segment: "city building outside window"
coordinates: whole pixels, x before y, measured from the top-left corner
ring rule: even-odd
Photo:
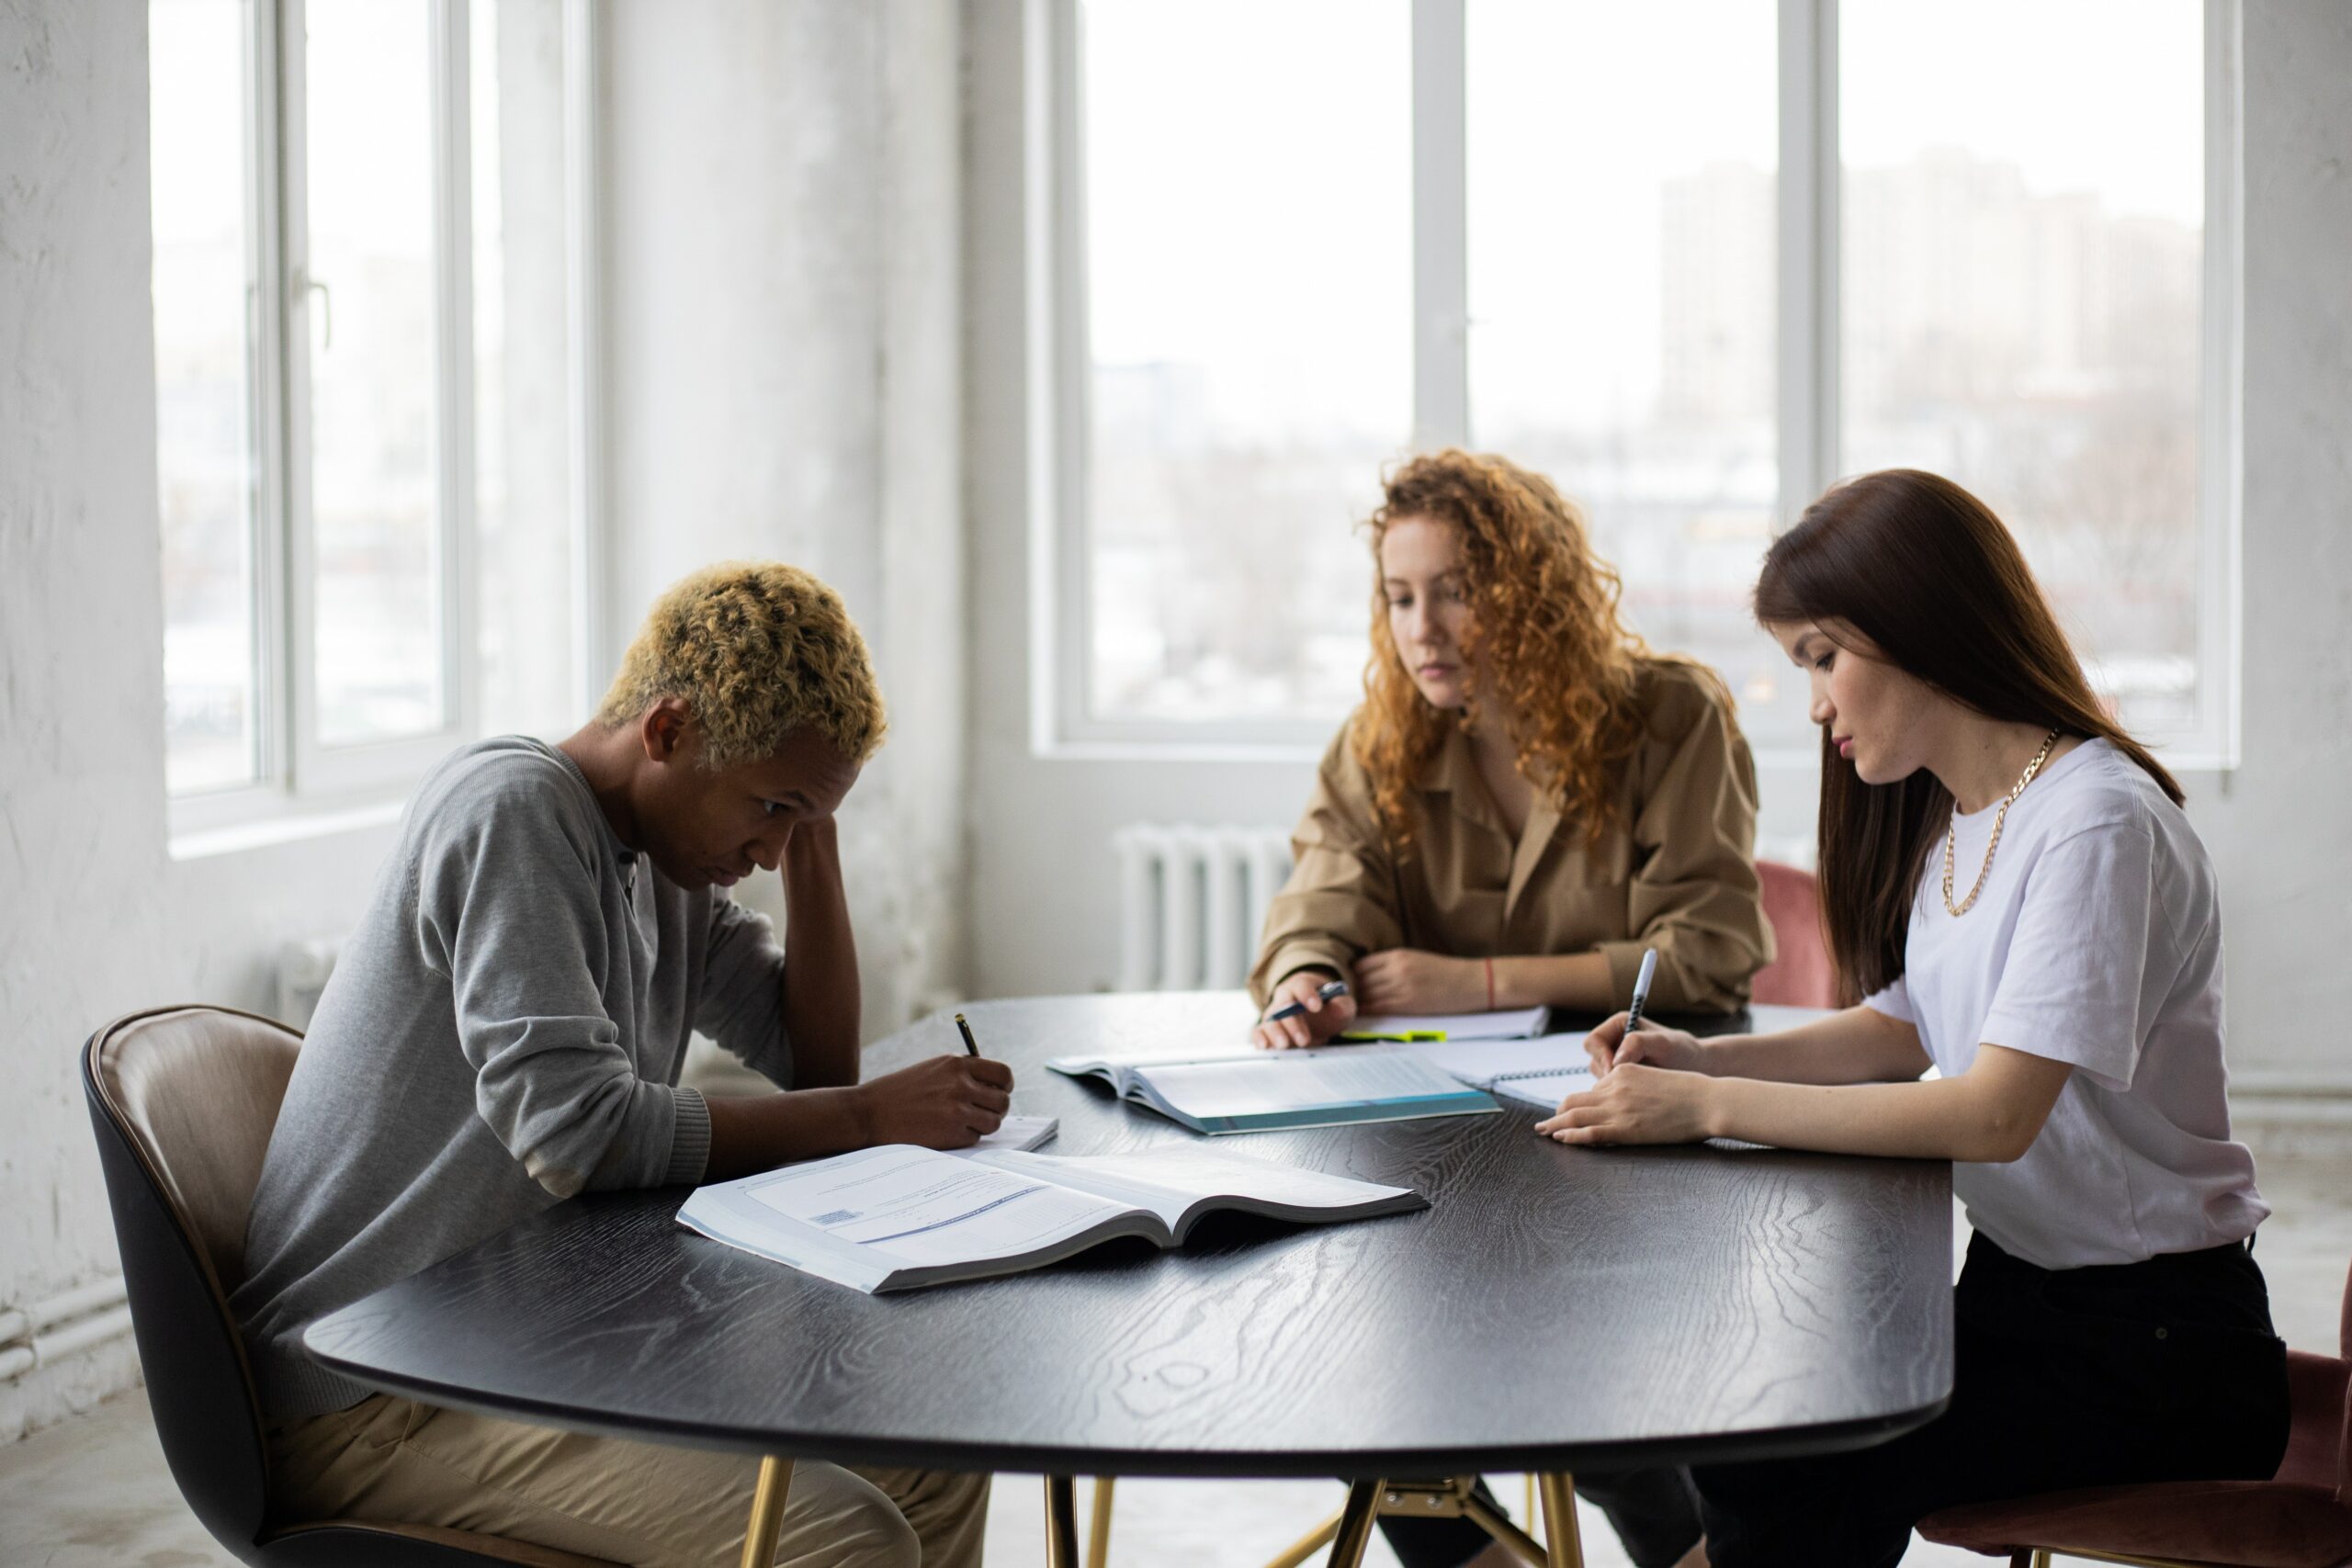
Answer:
[[[1488,0],[1064,0],[1058,17],[1062,275],[1064,480],[1051,524],[1064,676],[1054,695],[1053,741],[1319,743],[1359,695],[1373,580],[1362,528],[1385,464],[1453,441],[1549,472],[1588,512],[1598,548],[1623,570],[1631,620],[1655,645],[1696,654],[1724,672],[1759,751],[1811,757],[1804,683],[1750,620],[1747,597],[1770,537],[1837,475],[1894,465],[1934,468],[1977,491],[2016,530],[2110,704],[2178,761],[2222,761],[2230,750],[2229,294],[2225,139],[2233,132],[2226,5],[2007,0],[1954,13],[1884,0],[1679,0],[1654,6]]]

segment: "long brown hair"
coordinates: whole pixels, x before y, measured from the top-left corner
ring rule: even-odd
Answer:
[[[1544,478],[1499,457],[1450,449],[1408,460],[1386,479],[1383,502],[1369,519],[1374,561],[1370,654],[1353,742],[1387,834],[1401,850],[1410,847],[1409,787],[1451,726],[1474,720],[1476,699],[1458,719],[1422,698],[1393,641],[1380,566],[1380,547],[1391,525],[1420,517],[1453,525],[1459,535],[1464,592],[1472,614],[1464,654],[1491,678],[1509,712],[1510,735],[1523,774],[1547,794],[1563,817],[1597,835],[1609,818],[1619,767],[1641,739],[1635,684],[1646,648],[1621,619],[1619,574],[1591,552],[1582,513]]]
[[[1916,469],[1889,469],[1860,476],[1829,489],[1770,548],[1754,594],[1755,616],[1767,626],[1813,622],[1836,644],[1858,633],[1879,657],[1978,713],[1997,720],[2106,739],[2148,773],[2177,805],[2184,795],[2174,777],[2105,713],[2013,537],[1985,504],[1951,480]],[[1894,784],[1868,785],[1836,750],[1824,727],[1818,832],[1822,905],[1830,951],[1849,1001],[1882,988],[1902,976],[1912,899],[1954,803],[1943,784],[1924,768]]]

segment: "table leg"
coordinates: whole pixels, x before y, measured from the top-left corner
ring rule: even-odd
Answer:
[[[1572,1475],[1565,1472],[1543,1473],[1539,1478],[1549,1561],[1553,1568],[1583,1568],[1575,1502],[1575,1492]]]
[[[1108,1544],[1111,1528],[1114,1477],[1102,1476],[1095,1478],[1091,1499],[1086,1568],[1106,1568]]]
[[[1374,1527],[1385,1482],[1379,1479],[1352,1482],[1332,1542],[1331,1553],[1328,1561],[1329,1568],[1359,1568]]]
[[[762,1459],[741,1562],[742,1568],[773,1568],[780,1530],[781,1518],[788,1495],[794,1465],[792,1460],[768,1456]]]
[[[1069,1475],[1047,1474],[1044,1478],[1047,1568],[1080,1568],[1079,1540],[1076,1519],[1074,1478]]]

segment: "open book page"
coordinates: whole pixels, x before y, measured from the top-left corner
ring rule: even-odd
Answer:
[[[912,1145],[893,1145],[805,1163],[697,1190],[680,1213],[680,1221],[718,1239],[866,1291],[899,1269],[1001,1261],[1030,1255],[1088,1233],[1113,1234],[1108,1227],[1132,1213],[1127,1203],[1001,1168],[989,1162],[1025,1156],[1003,1153],[965,1159]]]
[[[1541,1032],[1550,1010],[1539,1005],[1531,1009],[1445,1015],[1360,1015],[1347,1025],[1340,1038],[1352,1040],[1438,1038],[1452,1041],[1533,1037]]]
[[[1134,1056],[1069,1055],[1050,1059],[1045,1065],[1051,1070],[1069,1077],[1100,1076],[1111,1082],[1123,1095],[1130,1092],[1136,1069],[1216,1060],[1245,1059],[1259,1054],[1256,1045],[1246,1038],[1229,1042],[1210,1043],[1179,1052],[1161,1052]]]
[[[1320,1212],[1375,1213],[1426,1204],[1412,1189],[1364,1181],[1187,1144],[1120,1154],[1080,1156],[1003,1154],[980,1156],[1013,1175],[1031,1173],[1061,1185],[1089,1190],[1118,1203],[1146,1209],[1159,1217],[1178,1238],[1197,1210],[1223,1206],[1248,1207],[1258,1213],[1311,1217]]]
[[[1247,1058],[1151,1068],[1148,1073],[1149,1087],[1170,1105],[1204,1121],[1261,1118],[1322,1108],[1396,1102],[1413,1103],[1461,1095],[1461,1084],[1417,1058],[1384,1051],[1332,1051],[1256,1053]]]

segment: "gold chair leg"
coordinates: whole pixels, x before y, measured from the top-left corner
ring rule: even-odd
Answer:
[[[1471,1490],[1463,1497],[1463,1513],[1503,1547],[1534,1568],[1546,1568],[1549,1561],[1544,1545],[1514,1524],[1508,1517]]]
[[[1385,1483],[1379,1479],[1352,1482],[1334,1533],[1329,1568],[1359,1568],[1374,1525],[1379,1498]]]
[[[2033,1568],[2052,1568],[2052,1552],[2048,1549],[2037,1548],[2033,1552]]]
[[[1577,1518],[1573,1478],[1567,1472],[1543,1473],[1539,1481],[1545,1527],[1545,1534],[1551,1568],[1583,1568]]]
[[[1269,1562],[1264,1568],[1296,1568],[1335,1538],[1344,1515],[1342,1510],[1335,1512],[1317,1526]]]
[[[1114,1477],[1095,1477],[1092,1489],[1086,1568],[1105,1568],[1111,1526]]]
[[[1527,1529],[1532,1534],[1539,1528],[1539,1517],[1536,1478],[1534,1472],[1529,1472],[1523,1477],[1524,1486],[1524,1517],[1527,1521]]]
[[[1073,1477],[1049,1474],[1044,1477],[1047,1568],[1080,1568]]]
[[[741,1561],[742,1568],[773,1568],[780,1530],[781,1518],[788,1495],[794,1465],[792,1460],[768,1456],[762,1459]]]

